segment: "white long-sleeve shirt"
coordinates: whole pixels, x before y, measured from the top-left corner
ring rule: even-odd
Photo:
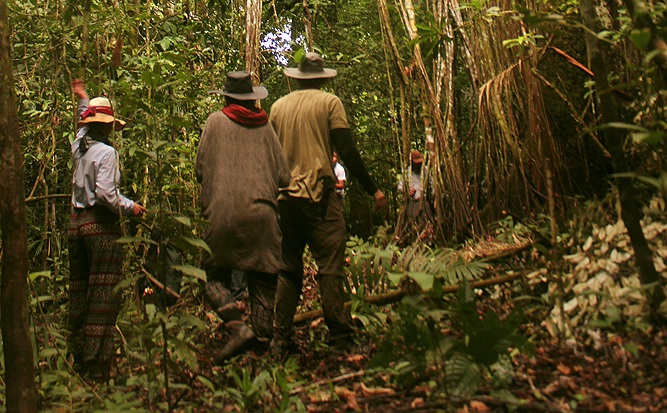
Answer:
[[[89,128],[85,127],[80,128],[74,141],[71,146],[73,161],[72,196],[72,205],[76,208],[84,208],[96,205],[101,205],[116,213],[120,212],[124,215],[131,215],[135,203],[121,194],[118,188],[118,184],[120,180],[120,172],[118,166],[118,156],[116,151],[113,147],[86,136]],[[79,115],[88,107],[88,99],[80,99],[77,111]],[[84,139],[88,148],[86,152],[82,154],[79,147]]]

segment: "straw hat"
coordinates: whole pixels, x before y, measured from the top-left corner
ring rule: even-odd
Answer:
[[[126,122],[115,117],[110,101],[104,97],[97,97],[90,100],[88,108],[81,114],[79,122],[80,125],[84,125],[92,123],[103,123],[107,124],[114,123],[114,130],[119,131],[123,129],[126,125]]]

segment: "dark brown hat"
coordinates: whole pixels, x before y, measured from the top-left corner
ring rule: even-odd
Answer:
[[[266,98],[269,95],[267,89],[261,86],[257,86],[253,87],[252,83],[252,79],[250,75],[247,71],[236,71],[232,72],[228,72],[226,76],[226,81],[223,90],[213,90],[208,93],[221,94],[239,100],[257,100]]]
[[[336,76],[337,72],[335,69],[323,68],[323,59],[319,54],[312,52],[307,52],[299,64],[298,68],[285,68],[284,73],[289,77],[300,79],[306,79],[329,78]]]
[[[421,151],[415,150],[414,149],[411,153],[411,161],[417,164],[421,163],[424,161],[423,157],[420,152]]]

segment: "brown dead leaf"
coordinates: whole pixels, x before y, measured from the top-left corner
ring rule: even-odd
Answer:
[[[604,400],[605,407],[609,412],[613,412],[617,411],[614,401]]]
[[[356,393],[344,387],[340,387],[336,386],[334,389],[335,393],[341,398],[346,401],[347,408],[354,410],[358,410],[359,406],[356,400]]]
[[[312,329],[316,328],[323,323],[324,319],[320,317],[311,322],[310,327]]]
[[[205,313],[207,318],[209,321],[210,322],[214,324],[218,322],[217,315],[214,313],[209,311]]]
[[[554,393],[561,388],[561,384],[560,384],[559,380],[555,380],[549,384],[540,391],[544,394],[549,395],[550,395]]]
[[[419,408],[423,407],[424,403],[424,399],[420,397],[419,398],[415,398],[410,404],[411,408],[416,409],[414,408]]]
[[[394,389],[389,388],[377,387],[369,388],[363,383],[362,382],[360,386],[363,396],[365,397],[379,395],[394,395],[395,393]]]
[[[360,364],[365,358],[365,356],[360,354],[353,354],[346,356],[346,361],[351,363]]]
[[[316,392],[310,393],[308,396],[310,402],[313,403],[330,402],[331,400],[331,393],[328,391],[318,391]]]
[[[557,367],[558,371],[562,374],[566,375],[570,375],[571,373],[571,369],[570,367],[563,364],[559,364]]]
[[[470,407],[472,412],[476,412],[481,413],[489,412],[491,411],[488,406],[484,403],[480,401],[474,401],[474,400],[470,402]]]

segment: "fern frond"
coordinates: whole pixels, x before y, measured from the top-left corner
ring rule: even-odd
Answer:
[[[470,356],[461,353],[457,353],[445,362],[445,378],[448,390],[454,395],[470,395],[475,394],[482,381],[482,373],[480,367]]]

